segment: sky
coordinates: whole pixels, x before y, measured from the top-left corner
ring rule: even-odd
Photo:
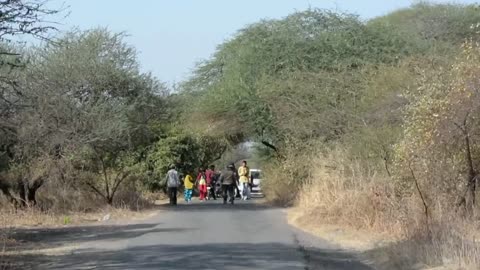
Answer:
[[[247,25],[263,19],[275,19],[282,18],[295,11],[300,11],[310,8],[322,8],[343,11],[358,14],[364,19],[380,16],[397,9],[407,7],[412,4],[412,0],[339,0],[335,1],[325,0],[135,0],[53,0],[49,3],[52,7],[67,6],[70,14],[59,19],[59,30],[64,31],[74,28],[85,30],[97,27],[106,27],[112,31],[119,32],[125,32],[128,36],[125,41],[135,47],[138,52],[139,61],[144,72],[151,72],[159,79],[171,85],[186,79],[198,62],[209,58],[214,52],[217,46],[227,39],[231,37],[240,29]],[[478,2],[471,0],[459,0],[455,3],[473,3]]]

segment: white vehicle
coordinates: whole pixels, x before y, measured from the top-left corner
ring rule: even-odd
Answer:
[[[252,193],[261,193],[261,180],[262,174],[260,169],[250,169],[251,181],[252,185],[251,189]]]

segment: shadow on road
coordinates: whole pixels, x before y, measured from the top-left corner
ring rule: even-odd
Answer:
[[[272,206],[266,203],[260,202],[256,200],[243,201],[239,200],[235,201],[234,205],[228,204],[224,205],[222,200],[218,199],[217,201],[212,200],[204,202],[195,201],[191,204],[181,203],[175,206],[171,206],[168,204],[159,205],[158,209],[162,210],[173,211],[209,211],[207,212],[213,211],[217,212],[228,211],[228,212],[235,211],[260,211],[270,209],[281,209],[278,207]]]
[[[328,270],[373,270],[369,266],[358,261],[352,254],[339,250],[328,248],[301,247],[299,242],[290,244],[274,237],[269,238],[265,241],[248,243],[242,242],[233,244],[220,241],[203,240],[203,244],[196,243],[194,238],[188,243],[168,242],[168,239],[177,239],[171,234],[186,232],[186,236],[195,228],[175,228],[175,225],[152,221],[148,223],[117,226],[106,225],[43,229],[17,229],[12,236],[19,241],[27,242],[28,245],[22,244],[21,249],[61,247],[66,244],[90,243],[82,249],[55,255],[12,255],[0,259],[0,270],[3,265],[8,265],[8,270],[19,269],[43,270],[48,269],[56,270],[63,269],[135,269],[139,270],[160,269],[164,270],[177,269],[244,269],[313,270],[317,269]],[[254,201],[238,202],[234,205],[223,205],[221,201],[210,201],[205,203],[181,204],[172,207],[167,205],[158,206],[158,210],[165,210],[170,213],[181,212],[183,216],[200,212],[200,216],[207,212],[237,211],[241,215],[243,211],[259,211],[258,215],[249,215],[253,212],[245,213],[245,217],[256,217],[248,220],[255,222],[262,222],[261,227],[274,228],[273,222],[281,222],[281,218],[275,219],[263,219],[274,207]],[[103,246],[101,240],[113,241],[134,239],[143,237],[151,241],[138,241],[119,246],[113,249]],[[283,234],[289,232],[280,230]],[[145,235],[152,234],[152,238]]]
[[[111,225],[85,226],[42,229],[15,229],[9,232],[10,238],[15,240],[14,244],[7,246],[7,250],[14,250],[19,251],[46,248],[51,248],[65,245],[65,244],[104,240],[118,240],[134,238],[150,233],[175,232],[181,232],[187,230],[183,228],[155,228],[159,223],[153,224],[143,224],[123,225],[119,226]]]
[[[299,257],[303,256],[300,251],[294,253],[297,247],[276,243],[265,243],[263,244],[222,244],[188,245],[165,245],[143,246],[117,251],[80,251],[76,254],[61,256],[45,256],[17,258],[17,262],[25,262],[16,265],[17,269],[50,269],[54,270],[65,269],[135,269],[139,270],[156,269],[168,270],[175,269],[261,269],[292,270],[316,269],[331,270],[373,270],[368,266],[357,262],[349,255],[340,251],[328,250],[309,250],[308,259],[311,265],[307,268]]]
[[[58,247],[66,244],[92,241],[107,240],[117,240],[128,239],[138,237],[148,233],[175,232],[180,232],[187,229],[177,228],[154,228],[161,223],[149,223],[125,225],[97,225],[79,226],[56,228],[30,228],[10,229],[8,232],[9,237],[14,240],[6,249],[18,251]],[[257,203],[253,201],[243,202],[237,201],[235,205],[223,205],[221,200],[209,201],[204,203],[198,202],[191,204],[181,204],[172,207],[167,204],[156,206],[158,210],[187,212],[216,211],[214,212],[231,211],[259,211],[273,208],[267,204]]]

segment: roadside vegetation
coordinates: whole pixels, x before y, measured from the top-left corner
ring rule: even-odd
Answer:
[[[477,242],[479,209],[477,194],[480,165],[479,131],[480,93],[480,8],[476,5],[432,4],[421,3],[366,22],[352,14],[313,9],[294,13],[280,20],[265,20],[246,26],[218,47],[214,55],[198,65],[190,77],[173,90],[140,68],[135,49],[124,42],[124,35],[100,28],[62,33],[46,22],[61,10],[49,10],[34,1],[8,1],[0,3],[1,11],[11,10],[18,20],[0,19],[0,40],[2,44],[0,55],[0,206],[2,217],[15,216],[16,224],[33,225],[28,220],[37,215],[54,216],[55,222],[71,223],[70,219],[88,213],[102,212],[105,207],[141,210],[160,197],[165,173],[170,164],[176,164],[182,174],[213,163],[222,164],[249,155],[243,151],[235,152],[243,142],[256,142],[256,153],[265,173],[263,188],[269,200],[280,205],[297,207],[310,223],[335,225],[388,235],[394,244],[382,248],[390,251],[399,269],[409,269],[420,263],[434,266],[446,264],[466,269],[478,269],[480,265],[480,247]],[[46,40],[37,46],[24,46],[14,40],[13,35],[27,35]]]
[[[189,112],[191,122],[204,132],[223,132],[226,136],[245,137],[263,144],[259,152],[269,157],[266,167],[264,190],[270,200],[282,205],[295,205],[311,223],[336,225],[387,235],[395,244],[384,248],[394,254],[389,260],[399,269],[410,269],[422,264],[434,266],[447,265],[467,269],[478,269],[480,261],[478,239],[478,200],[477,195],[479,156],[478,147],[479,73],[478,62],[480,55],[479,37],[480,9],[475,5],[434,4],[421,3],[365,22],[354,15],[313,9],[292,14],[280,20],[266,20],[247,26],[219,47],[214,56],[200,65],[191,79],[184,86],[186,92],[197,97],[198,102]]]

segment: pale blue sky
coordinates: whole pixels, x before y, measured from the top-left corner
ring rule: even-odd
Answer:
[[[365,19],[385,14],[396,9],[409,6],[413,0],[339,0],[335,1],[327,0],[135,0],[54,0],[50,3],[55,6],[63,3],[70,7],[70,15],[61,21],[60,29],[65,30],[77,27],[83,30],[99,26],[106,27],[114,31],[124,31],[130,35],[126,41],[137,48],[139,54],[139,58],[143,71],[150,71],[161,80],[171,84],[185,79],[198,61],[209,57],[214,51],[217,45],[233,35],[239,29],[246,25],[264,18],[281,18],[295,11],[308,9],[308,7],[334,9],[358,14]],[[461,3],[473,3],[478,2],[471,0],[457,0]]]

